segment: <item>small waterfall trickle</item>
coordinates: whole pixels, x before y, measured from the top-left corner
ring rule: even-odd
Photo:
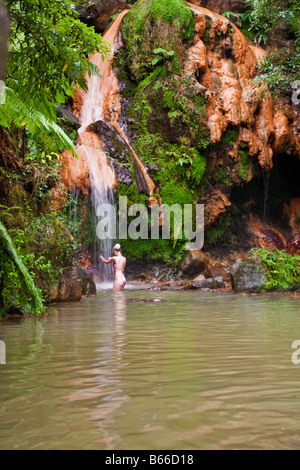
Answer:
[[[264,192],[263,211],[263,220],[264,224],[266,222],[269,215],[269,204],[270,184],[270,172],[268,171],[263,171],[263,178]]]
[[[75,227],[78,221],[78,205],[80,192],[77,186],[75,186],[72,193],[72,199],[69,208],[69,218],[70,226]]]

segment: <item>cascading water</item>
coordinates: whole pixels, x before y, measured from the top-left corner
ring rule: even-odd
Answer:
[[[85,153],[89,171],[92,204],[94,208],[95,226],[97,222],[96,218],[97,208],[103,204],[114,204],[114,183],[115,179],[113,171],[109,165],[101,143],[97,136],[91,132],[82,132],[80,135],[80,140],[81,144],[77,151]],[[100,275],[100,279],[103,281],[107,281],[113,278],[113,270],[112,265],[99,264],[98,255],[100,251],[106,259],[112,256],[112,241],[108,238],[101,241],[95,238],[95,243],[94,256],[95,254],[94,264],[99,267]]]
[[[97,209],[101,204],[113,204],[114,199],[113,195],[116,182],[116,177],[104,151],[101,138],[91,131],[91,124],[101,121],[108,123],[113,126],[127,145],[131,152],[139,188],[149,195],[149,205],[158,204],[154,196],[155,185],[130,143],[127,137],[118,123],[121,107],[119,96],[120,88],[112,67],[114,53],[120,26],[123,18],[128,10],[124,10],[113,23],[109,30],[104,34],[104,38],[111,46],[109,57],[104,60],[100,53],[93,54],[89,60],[98,67],[101,76],[95,75],[86,78],[88,91],[75,90],[73,110],[80,122],[81,127],[78,132],[78,141],[77,152],[80,158],[75,160],[66,150],[63,154],[64,167],[62,174],[64,184],[69,188],[75,185],[86,197],[90,192],[95,215],[95,226]],[[111,256],[112,247],[111,240],[107,239],[95,246],[95,264],[99,269],[102,282],[110,279],[113,273],[112,266],[100,264],[98,258],[100,251],[106,259]]]
[[[139,183],[140,188],[149,195],[149,201],[150,205],[158,203],[154,196],[155,185],[130,143],[126,135],[120,126],[118,120],[121,110],[121,106],[119,98],[120,90],[117,78],[114,74],[112,66],[114,53],[118,34],[121,23],[124,16],[128,10],[124,10],[117,18],[109,29],[104,35],[104,40],[108,42],[111,46],[111,51],[109,56],[104,62],[100,53],[95,53],[89,60],[98,67],[101,77],[95,75],[91,77],[87,77],[88,93],[81,91],[76,92],[74,98],[74,114],[79,117],[81,124],[80,133],[86,130],[90,124],[99,121],[104,121],[112,125],[121,137],[126,143],[132,154],[134,166]]]
[[[96,217],[97,208],[103,204],[114,204],[114,188],[115,178],[114,173],[108,162],[100,140],[96,135],[88,130],[89,125],[99,120],[104,120],[105,110],[109,104],[111,107],[114,100],[111,92],[116,88],[111,86],[111,80],[108,79],[113,75],[111,63],[113,58],[114,46],[121,22],[126,10],[119,15],[119,16],[104,36],[105,40],[111,44],[111,52],[109,57],[103,62],[101,54],[95,53],[90,59],[99,69],[101,76],[95,75],[91,77],[87,77],[88,92],[80,92],[81,109],[77,113],[80,120],[81,126],[78,132],[79,136],[80,145],[77,150],[79,155],[83,155],[87,163],[89,169],[89,173],[92,203],[94,208]],[[109,258],[112,253],[112,241],[108,238],[101,241],[101,245],[96,238],[95,254],[96,258],[94,261],[99,267],[101,280],[106,281],[112,278],[113,274],[113,269],[111,265],[98,264],[98,254],[100,250],[105,258]]]

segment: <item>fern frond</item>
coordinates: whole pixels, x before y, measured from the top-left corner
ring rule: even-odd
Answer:
[[[32,132],[43,132],[47,131],[49,134],[53,134],[54,139],[56,140],[75,155],[77,155],[74,144],[64,131],[54,120],[51,116],[53,113],[51,109],[42,98],[32,95],[27,90],[16,90],[6,87],[5,90],[5,103],[0,106],[0,126],[7,128],[9,131],[14,126],[21,128],[25,127]]]
[[[26,287],[31,296],[32,304],[35,313],[39,316],[43,313],[44,307],[40,291],[37,288],[33,280],[21,258],[18,254],[15,246],[12,239],[3,223],[0,220],[0,239],[14,264],[17,268],[20,276],[23,280]]]

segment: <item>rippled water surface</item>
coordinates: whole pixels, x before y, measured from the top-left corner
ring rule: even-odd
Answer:
[[[0,365],[0,449],[195,449],[300,448],[300,367],[291,363],[293,341],[300,338],[300,297],[242,296],[220,293],[178,292],[152,292],[129,289],[125,293],[115,294],[108,290],[99,291],[97,297],[83,300],[77,304],[64,304],[57,307],[57,311],[40,320],[30,318],[2,320],[0,324],[0,340],[5,340],[7,351],[7,365]],[[161,298],[164,302],[136,302],[142,298],[150,299]]]

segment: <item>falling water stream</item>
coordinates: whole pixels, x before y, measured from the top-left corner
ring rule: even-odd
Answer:
[[[116,181],[114,172],[103,149],[101,138],[91,131],[89,126],[98,121],[104,121],[113,126],[127,145],[131,152],[136,173],[140,188],[148,194],[150,205],[158,203],[154,196],[155,185],[131,145],[126,135],[118,123],[118,119],[121,111],[121,106],[119,97],[120,89],[117,78],[114,74],[112,66],[116,42],[122,20],[128,10],[123,10],[104,35],[104,39],[112,47],[109,55],[104,61],[101,53],[94,53],[89,60],[99,69],[100,75],[86,76],[88,91],[75,90],[74,99],[74,114],[79,118],[81,126],[78,132],[79,145],[77,151],[79,155],[86,164],[89,172],[87,175],[90,181],[91,197],[95,213],[97,215],[97,208],[103,204],[114,204],[114,188]],[[112,248],[112,241],[108,238],[98,245],[95,250],[97,258],[101,247],[102,253],[106,259],[111,256]],[[100,271],[102,281],[108,280],[113,276],[112,267],[101,264]]]
[[[81,91],[77,93],[77,99],[79,99],[81,106],[78,107],[77,114],[80,120],[81,126],[78,132],[80,145],[76,151],[86,159],[88,165],[91,191],[91,197],[96,217],[97,212],[97,208],[103,204],[114,204],[114,189],[115,177],[113,169],[109,164],[100,139],[93,132],[89,131],[88,126],[97,121],[105,119],[105,113],[107,106],[112,105],[113,99],[111,95],[112,90],[111,81],[109,77],[113,75],[112,67],[111,63],[113,58],[114,46],[122,19],[126,11],[123,11],[104,36],[105,40],[111,44],[111,52],[109,57],[103,61],[101,53],[96,53],[91,56],[90,61],[98,67],[101,76],[95,75],[85,77],[87,80],[88,92]],[[112,244],[111,239],[107,238],[100,243],[97,242],[95,253],[99,253],[100,249],[105,258],[110,258],[112,251]],[[111,265],[105,265],[101,264],[99,267],[101,280],[106,281],[112,278],[113,270]]]

